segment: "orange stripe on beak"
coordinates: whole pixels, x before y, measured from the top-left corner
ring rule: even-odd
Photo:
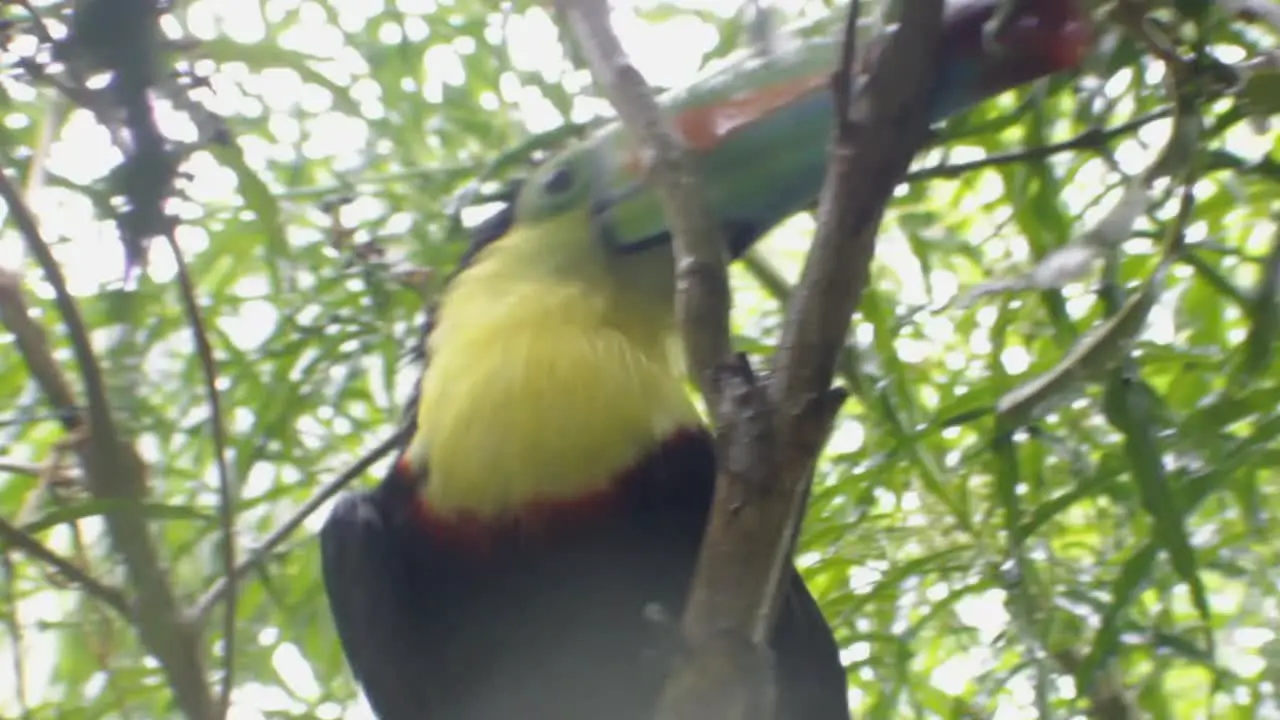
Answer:
[[[727,137],[736,131],[755,122],[829,82],[829,74],[824,73],[741,92],[724,100],[687,109],[674,116],[675,128],[688,149],[698,152],[706,152],[712,150]],[[646,174],[651,162],[639,152],[634,150],[629,156],[625,165],[628,170],[642,175]]]

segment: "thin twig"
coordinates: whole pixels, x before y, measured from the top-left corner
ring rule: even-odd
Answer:
[[[52,46],[56,45],[56,41],[40,14],[29,0],[13,0],[14,4],[22,8],[27,12],[31,19],[33,31],[39,40]]]
[[[4,605],[6,610],[3,622],[8,628],[10,635],[9,644],[13,677],[12,681],[16,691],[16,709],[21,717],[27,717],[30,713],[29,703],[26,690],[27,676],[23,653],[26,640],[18,597],[18,588],[17,567],[11,554],[5,549],[0,549],[0,561],[5,577]]]
[[[103,122],[100,104],[95,98],[95,91],[88,89],[85,78],[76,62],[66,62],[64,66],[66,75],[70,80],[70,85],[51,75],[43,75],[43,78],[57,89],[63,97],[91,112]],[[30,15],[33,31],[37,39],[50,46],[51,52],[58,47],[58,40],[54,38],[47,24],[40,13],[29,0],[12,0],[16,5],[23,8]]]
[[[69,116],[67,100],[62,94],[52,94],[40,113],[39,134],[27,165],[26,174],[26,182],[23,188],[23,197],[31,197],[45,186],[48,161],[55,143],[60,137],[62,128]]]
[[[126,620],[133,621],[134,615],[130,602],[122,591],[108,586],[93,577],[70,561],[48,548],[38,540],[0,517],[0,536],[6,543],[41,563],[53,569],[88,595],[97,599],[120,613]]]
[[[56,410],[66,430],[73,430],[81,424],[74,392],[58,364],[54,361],[44,329],[32,319],[29,308],[23,296],[20,276],[15,272],[0,267],[0,323],[13,334],[19,352],[44,396]]]
[[[54,291],[56,304],[66,326],[74,355],[79,365],[90,407],[91,423],[97,432],[115,428],[110,414],[102,374],[90,342],[87,328],[67,287],[66,279],[46,242],[42,238],[34,217],[5,173],[0,172],[0,199],[4,200],[9,209],[11,219],[15,222],[28,250],[41,268]],[[65,397],[54,398],[61,410],[64,406]]]
[[[832,77],[834,105],[837,115],[836,127],[844,127],[847,114],[852,105],[853,84],[856,78],[854,70],[857,63],[857,42],[858,28],[861,17],[861,0],[852,0],[845,23],[840,62]]]
[[[228,576],[218,579],[191,607],[187,615],[199,623],[216,606],[231,589],[232,585],[260,564],[312,514],[353,480],[361,475],[375,463],[398,448],[408,439],[409,428],[405,426],[357,459],[351,466],[325,485],[287,520],[273,531],[259,546],[248,553]]]
[[[1168,118],[1173,114],[1175,108],[1171,105],[1147,113],[1110,128],[1099,128],[1091,129],[1065,141],[1005,153],[991,154],[973,161],[935,165],[919,169],[907,174],[904,180],[911,182],[939,178],[947,178],[963,176],[975,171],[992,167],[1044,159],[1060,153],[1077,150],[1096,149],[1104,147],[1111,141],[1136,131],[1156,121]]]
[[[145,466],[134,448],[121,438],[107,399],[102,371],[89,339],[88,329],[68,288],[64,274],[38,228],[35,218],[6,174],[0,170],[0,194],[31,256],[41,268],[52,289],[81,375],[87,405],[88,441],[77,446],[89,490],[97,500],[112,500],[104,514],[108,534],[138,594],[138,611],[133,618],[142,642],[156,656],[183,712],[192,720],[213,718],[212,701],[204,676],[203,658],[196,629],[182,622],[172,590],[151,537],[142,504],[145,493]],[[27,358],[29,367],[58,367],[52,356]],[[77,418],[72,429],[79,429],[81,421]]]
[[[4,472],[19,475],[35,477],[39,477],[45,472],[45,468],[41,465],[34,463],[15,461],[0,459],[0,472]]]
[[[219,695],[220,715],[225,716],[229,709],[234,669],[237,595],[235,584],[236,552],[235,535],[235,502],[233,495],[231,474],[226,457],[227,437],[219,393],[217,387],[217,365],[200,310],[196,301],[194,285],[174,233],[170,230],[165,236],[175,262],[182,300],[200,361],[211,418],[210,427],[218,476],[219,520],[222,539],[222,556],[224,575],[228,580],[223,628],[223,672]]]

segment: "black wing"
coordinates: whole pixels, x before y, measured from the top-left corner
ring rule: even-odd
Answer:
[[[332,614],[346,658],[377,716],[384,720],[421,720],[429,704],[428,681],[431,675],[422,654],[420,623],[410,601],[413,596],[408,561],[394,521],[384,502],[389,482],[375,490],[349,494],[339,499],[320,533],[323,579]]]
[[[773,647],[776,657],[778,692],[777,720],[849,720],[847,676],[839,656],[839,648],[817,603],[809,592],[797,570],[792,568],[774,632]]]

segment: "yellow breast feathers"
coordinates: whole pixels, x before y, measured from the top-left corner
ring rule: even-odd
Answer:
[[[701,423],[685,387],[670,295],[631,292],[613,274],[606,251],[576,233],[586,233],[586,213],[572,213],[531,228],[518,229],[481,252],[472,266],[455,278],[440,303],[439,322],[429,341],[430,365],[422,380],[417,433],[407,454],[409,462],[430,467],[425,499],[435,512],[493,517],[515,511],[528,502],[570,499],[602,488],[676,429]]]

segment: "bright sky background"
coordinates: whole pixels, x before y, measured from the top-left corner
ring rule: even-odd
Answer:
[[[363,60],[344,44],[342,32],[328,25],[321,8],[312,0],[196,0],[189,4],[186,29],[197,38],[226,37],[245,44],[262,42],[268,28],[287,11],[302,6],[303,24],[280,35],[280,45],[332,60],[327,67],[337,80],[351,84],[352,94],[372,118],[382,113],[373,83],[357,80],[366,69]],[[286,139],[301,132],[289,113],[299,107],[319,115],[309,121],[317,139],[302,151],[310,157],[331,156],[338,165],[353,164],[365,150],[367,128],[330,112],[324,93],[307,92],[293,71],[272,71],[253,78],[240,66],[214,79],[213,109],[233,116],[258,100],[242,94],[236,83],[256,88],[271,113],[273,130]],[[50,239],[75,238],[56,248],[75,292],[87,294],[120,280],[123,264],[117,243],[100,241],[114,232],[110,223],[96,220],[91,205],[78,195],[47,186],[29,197]],[[713,28],[686,15],[655,26],[638,21],[627,4],[616,4],[615,24],[632,59],[653,84],[672,87],[686,81],[718,38]],[[104,131],[83,111],[75,111],[62,138],[53,148],[48,168],[79,184],[101,177],[121,159]],[[538,10],[512,21],[506,45],[516,66],[559,78],[562,59],[551,20]],[[320,696],[316,677],[294,644],[281,642],[277,628],[261,628],[258,642],[276,646],[274,661],[281,680],[300,698]],[[194,201],[214,206],[232,204],[237,196],[234,175],[199,154],[186,167],[197,177],[190,189]],[[956,609],[979,633],[984,643],[992,642],[1007,626],[1002,593],[993,592],[964,599]],[[920,270],[899,239],[888,233],[878,258],[902,278],[905,303],[926,304]],[[255,720],[264,717],[258,710],[285,709],[298,704],[279,688],[242,686],[237,690],[234,720]],[[935,674],[936,687],[945,692],[961,692],[968,681],[994,662],[990,653],[977,649],[948,663]],[[27,635],[28,698],[43,696],[55,649],[47,634],[36,631]],[[772,258],[794,273],[813,221],[803,216],[788,223],[771,242]],[[560,121],[545,99],[514,84],[503,89],[533,130],[548,130]],[[450,47],[438,46],[429,55],[431,84],[422,89],[426,102],[439,101],[440,83],[463,82],[462,66]],[[330,0],[343,31],[357,31],[383,10],[387,0]],[[1119,158],[1127,171],[1135,172],[1145,165],[1168,132],[1168,124],[1156,122],[1142,133],[1148,149],[1131,142]],[[54,619],[68,607],[64,599],[49,592],[33,598],[22,609],[26,620]],[[1017,700],[998,712],[997,720],[1031,716],[1032,688],[1022,675],[1009,688]],[[248,315],[226,329],[253,346],[273,324]],[[187,120],[161,105],[158,116],[166,132],[178,139],[194,139],[195,130]],[[412,37],[426,36],[426,23],[411,15],[403,27],[387,26],[378,30],[391,43],[401,31]],[[1265,152],[1257,137],[1242,131],[1227,140],[1232,149],[1249,157]],[[161,283],[173,274],[172,260],[159,244],[151,255],[150,271]],[[925,319],[926,336],[953,344],[951,324],[932,316]],[[0,234],[0,264],[11,266],[22,251],[16,237]],[[728,15],[742,6],[738,0],[702,0],[685,4]],[[833,440],[842,449],[855,449],[861,442],[860,427],[851,424]],[[4,698],[13,696],[10,664],[0,662],[0,712],[6,710]],[[1004,191],[994,182],[965,199],[975,207],[990,202]],[[435,0],[394,0],[404,13],[425,13],[436,5]],[[181,240],[190,251],[199,251],[208,242],[201,231],[185,227]],[[1150,333],[1172,338],[1172,315],[1156,312]],[[264,145],[245,147],[252,163],[261,169],[268,154],[285,151]],[[1242,647],[1258,647],[1275,636],[1262,629],[1236,639]],[[1005,360],[1013,374],[1026,368],[1030,359],[1013,347]],[[926,342],[900,348],[907,363],[929,351]],[[769,0],[793,16],[804,6],[803,0]],[[933,287],[961,291],[954,277],[938,274]],[[1094,162],[1081,172],[1102,183],[1104,167]],[[748,312],[765,300],[739,295],[738,306]],[[16,97],[30,96],[25,86],[0,79]],[[322,711],[321,718],[343,718],[345,709],[334,706]],[[1091,197],[1067,197],[1067,204],[1079,212]],[[363,706],[345,711],[346,718],[371,718]],[[865,577],[851,578],[855,588],[875,580],[878,574],[868,571]],[[864,645],[848,649],[849,660],[864,656],[870,649]],[[1096,219],[1110,204],[1082,212],[1087,221]],[[574,113],[600,112],[600,103],[586,103]],[[309,526],[313,532],[322,518],[317,516]]]

